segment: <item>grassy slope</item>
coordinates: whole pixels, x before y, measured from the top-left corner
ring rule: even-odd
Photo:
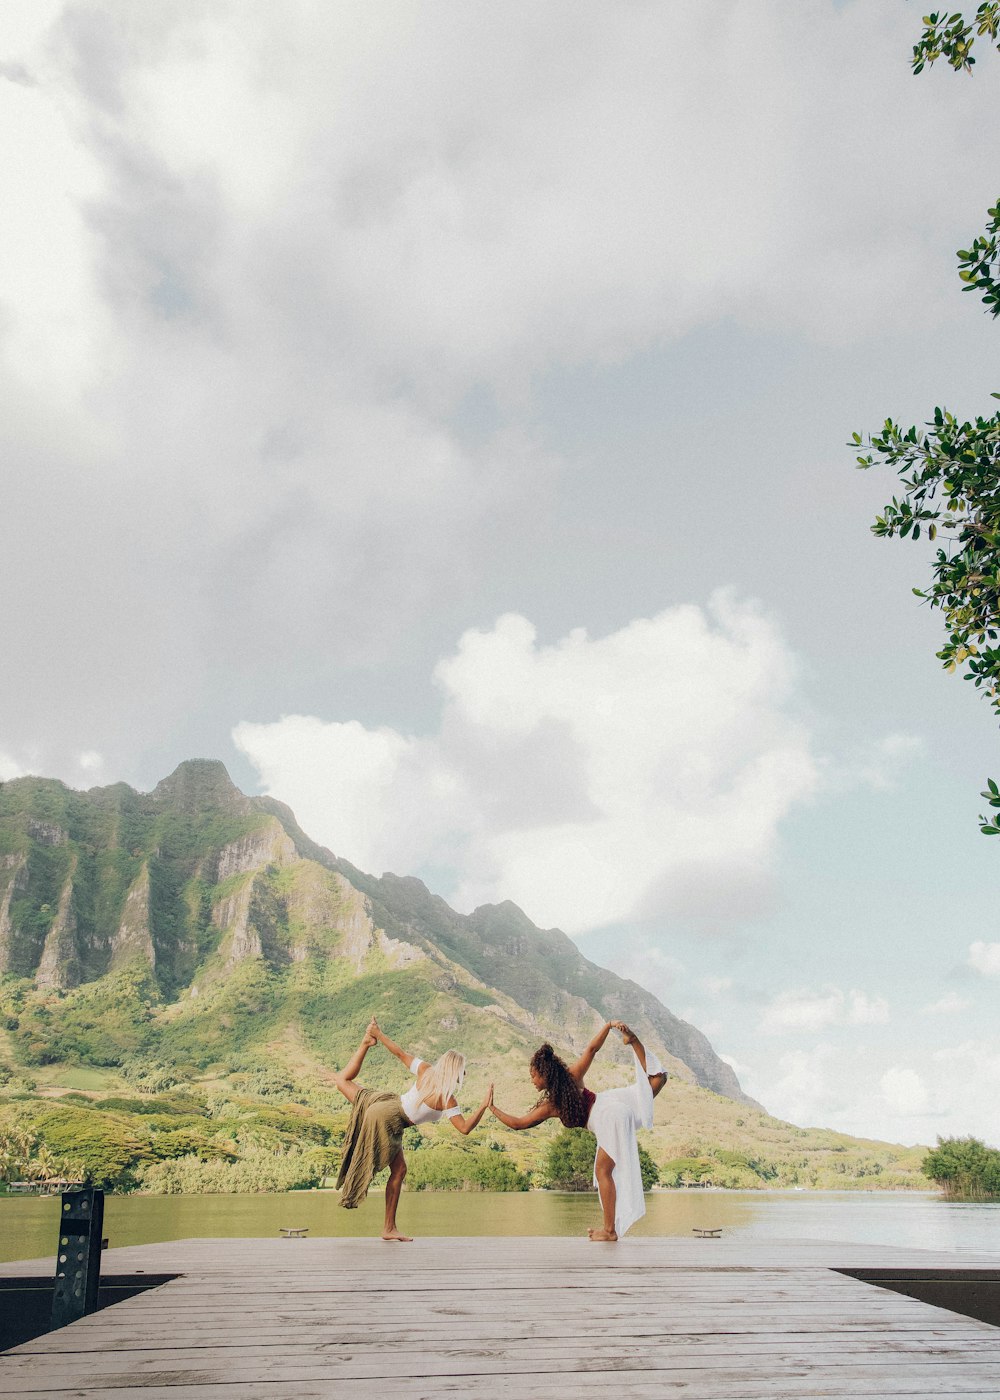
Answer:
[[[675,1078],[657,1099],[655,1127],[641,1138],[662,1171],[665,1184],[696,1179],[735,1189],[762,1189],[795,1186],[818,1189],[928,1188],[918,1169],[925,1149],[855,1139],[829,1130],[799,1128]],[[297,1024],[286,1024],[253,1054],[207,1073],[181,1088],[211,1107],[201,1135],[227,1144],[260,1136],[263,1121],[276,1114],[283,1124],[273,1144],[284,1149],[313,1150],[316,1137],[301,1126],[316,1114],[326,1128],[322,1144],[334,1150],[348,1115],[335,1090],[323,1082],[324,1066],[329,1063]],[[433,1148],[488,1150],[492,1143],[502,1148],[519,1170],[541,1174],[547,1149],[560,1127],[550,1123],[530,1133],[514,1134],[488,1118],[469,1142],[457,1139],[447,1123],[423,1127],[418,1151]],[[43,1069],[44,1091],[3,1104],[8,1095],[0,1092],[0,1121],[13,1112],[21,1122],[33,1123],[55,1151],[64,1151],[73,1134],[72,1121],[50,1118],[53,1098],[81,1084],[79,1067],[48,1065]],[[472,1109],[485,1086],[487,1071],[497,1079],[497,1100],[507,1108],[521,1109],[534,1098],[525,1073],[526,1048],[490,1044],[489,1053],[473,1057],[462,1103]],[[136,1115],[123,1110],[89,1109],[88,1118],[108,1120],[100,1130],[95,1120],[87,1140],[105,1141],[115,1162],[128,1155],[114,1145],[142,1141],[145,1161],[170,1153],[156,1135],[173,1127],[164,1115]],[[99,1087],[64,1100],[78,1124],[84,1096],[95,1104],[114,1096],[137,1100],[136,1088],[107,1069]],[[401,1089],[407,1079],[397,1062],[378,1050],[369,1057],[362,1079],[374,1087]],[[593,1074],[594,1087],[621,1082],[628,1068],[612,1062]],[[178,1092],[145,1099],[151,1109]]]
[[[649,1146],[659,1165],[733,1186],[925,1184],[913,1174],[921,1152],[781,1124],[757,1108],[688,1082],[699,1056],[704,1057],[703,1083],[722,1073],[706,1040],[640,991],[587,962],[558,930],[538,931],[515,906],[488,907],[466,921],[414,880],[364,877],[313,845],[279,804],[244,798],[218,764],[185,764],[152,795],[137,794],[122,785],[85,795],[39,779],[0,785],[0,852],[32,849],[32,883],[25,892],[27,942],[45,937],[66,871],[72,862],[80,926],[92,946],[90,980],[68,992],[36,989],[28,976],[0,982],[0,1094],[23,1088],[16,1078],[31,1077],[49,1105],[61,1089],[130,1096],[149,1071],[237,1104],[235,1123],[260,1119],[254,1106],[296,1099],[321,1111],[332,1103],[323,1070],[346,1060],[373,1011],[400,1042],[430,1058],[455,1044],[471,1063],[463,1102],[473,1104],[492,1077],[502,1106],[519,1110],[534,1100],[526,1075],[527,1058],[544,1035],[567,1051],[584,1043],[609,997],[637,999],[611,1013],[634,1017],[653,1048],[680,1047],[688,1058],[661,1097]],[[155,974],[137,962],[99,976],[98,964],[144,861],[150,870],[150,918],[157,953]],[[278,818],[301,858],[209,883],[223,846],[275,825]],[[252,881],[255,922],[267,956],[229,964],[226,937],[212,913]],[[537,1168],[556,1126],[528,1134],[488,1130],[524,1168]],[[357,922],[358,888],[370,893],[377,925],[412,948],[407,962]],[[624,1081],[629,1068],[609,1045],[590,1080],[597,1089]],[[376,1087],[402,1087],[400,1068],[380,1054],[367,1063],[364,1078]],[[62,846],[32,845],[30,818],[52,822],[68,834]],[[159,1130],[146,1123],[130,1126],[144,1143]],[[440,1126],[425,1133],[428,1143],[455,1136]],[[35,1098],[20,1100],[22,1114],[37,1116]]]

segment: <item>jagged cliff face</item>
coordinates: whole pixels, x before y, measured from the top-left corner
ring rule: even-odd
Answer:
[[[454,1044],[518,1061],[540,1038],[550,1038],[567,1052],[579,1049],[603,1019],[628,1019],[656,1048],[665,1050],[677,1074],[733,1099],[746,1100],[735,1076],[702,1036],[638,986],[590,963],[559,930],[540,931],[512,904],[488,906],[462,917],[413,878],[366,876],[308,839],[283,804],[239,792],[221,763],[191,760],[145,795],[121,785],[80,794],[52,781],[31,778],[0,784],[0,973],[19,1014],[11,1017],[14,1038],[30,1059],[81,1057],[110,1063],[130,1052],[207,1067],[219,1061],[229,1043],[266,1045],[284,1034],[318,1058],[340,1057],[373,1011],[432,1053]]]

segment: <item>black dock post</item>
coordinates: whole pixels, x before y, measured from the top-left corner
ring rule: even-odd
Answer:
[[[104,1191],[90,1186],[62,1193],[59,1243],[51,1319],[51,1329],[59,1328],[97,1309],[100,1274],[104,1203]]]

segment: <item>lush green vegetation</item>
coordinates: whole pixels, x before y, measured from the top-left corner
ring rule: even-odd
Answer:
[[[279,1061],[233,1056],[234,1068],[153,1094],[140,1092],[122,1077],[116,1089],[102,1092],[55,1089],[56,1067],[43,1068],[51,1083],[41,1086],[9,1069],[0,1070],[0,1179],[89,1178],[111,1189],[162,1192],[270,1191],[329,1183],[339,1166],[339,1147],[349,1111],[329,1093]],[[661,1120],[643,1139],[641,1158],[646,1188],[658,1179],[663,1186],[707,1185],[744,1190],[805,1186],[816,1189],[926,1189],[920,1169],[927,1150],[860,1141],[828,1131],[799,1129],[692,1086],[672,1080],[658,1102]],[[458,1138],[446,1123],[407,1132],[408,1190],[523,1190],[533,1185],[565,1190],[591,1190],[595,1139],[585,1129],[568,1132],[550,1123],[531,1133],[515,1133],[484,1123],[469,1140]],[[379,1078],[393,1080],[392,1067],[380,1066]],[[965,1183],[944,1188],[962,1194]]]
[[[750,1189],[773,1186],[922,1187],[921,1150],[859,1141],[835,1133],[794,1128],[741,1101],[737,1081],[704,1039],[649,995],[583,959],[563,933],[537,929],[510,903],[459,916],[414,879],[366,877],[313,845],[280,805],[239,794],[220,763],[185,763],[152,794],[138,794],[123,785],[81,793],[39,778],[0,783],[0,885],[25,902],[4,932],[7,976],[0,979],[0,1126],[10,1147],[0,1176],[86,1176],[119,1190],[272,1190],[320,1183],[335,1173],[347,1108],[330,1087],[328,1067],[346,1062],[373,1012],[400,1043],[428,1060],[453,1045],[468,1056],[467,1108],[494,1079],[499,1103],[517,1108],[530,1102],[527,1061],[543,1034],[564,1048],[585,1043],[599,1015],[626,1013],[650,1044],[663,1048],[676,1072],[657,1102],[657,1125],[643,1140],[646,1179]],[[525,1189],[528,1184],[591,1189],[594,1141],[587,1135],[560,1142],[558,1124],[515,1135],[486,1121],[467,1142],[445,1124],[432,1125],[409,1140],[409,1189]],[[59,971],[66,988],[37,985],[40,939],[71,899],[77,949]],[[620,1084],[629,1072],[622,1049],[610,1042],[590,1072],[594,1090]],[[362,1080],[373,1088],[403,1088],[399,1063],[377,1049],[366,1060]],[[689,1081],[720,1085],[718,1094]]]
[[[594,1166],[596,1142],[594,1135],[586,1129],[571,1129],[562,1131],[549,1145],[544,1167],[546,1184],[556,1190],[581,1191],[593,1189]],[[648,1192],[660,1179],[660,1172],[647,1150],[639,1144],[639,1157],[643,1188]]]
[[[1000,29],[1000,4],[993,0],[978,4],[975,14],[970,20],[961,12],[948,11],[936,12],[923,16],[924,29],[913,51],[912,66],[917,75],[942,57],[956,71],[970,72],[976,60],[972,53],[977,38],[988,38],[996,43]]]
[[[407,1187],[418,1190],[465,1190],[520,1191],[528,1190],[532,1183],[530,1175],[517,1167],[501,1144],[493,1142],[486,1148],[456,1141],[428,1143],[422,1141],[415,1147],[411,1142],[406,1148],[408,1169]]]
[[[937,1183],[948,1197],[975,1200],[1000,1198],[1000,1150],[987,1147],[982,1141],[972,1137],[939,1139],[937,1147],[923,1159],[922,1170],[926,1176]]]
[[[942,614],[948,639],[936,656],[949,673],[958,671],[985,695],[994,711],[1000,715],[1000,413],[965,418],[937,405],[925,426],[904,428],[888,417],[880,430],[866,438],[854,432],[852,443],[863,451],[856,461],[861,469],[885,465],[896,473],[903,489],[878,514],[871,530],[878,537],[937,541],[929,584],[912,592]],[[972,72],[976,38],[997,42],[1000,25],[1000,3],[982,3],[970,20],[961,12],[933,12],[923,17],[924,30],[912,54],[916,74],[943,58],[956,71]],[[1000,203],[988,209],[988,226],[957,254],[962,289],[980,295],[989,316],[1000,315]],[[995,815],[980,815],[980,831],[989,836],[1000,834],[1000,787],[991,779],[982,794]]]

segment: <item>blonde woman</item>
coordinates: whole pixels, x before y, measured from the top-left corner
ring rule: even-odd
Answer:
[[[397,1230],[396,1210],[407,1169],[401,1141],[405,1128],[447,1117],[459,1132],[467,1136],[477,1126],[492,1101],[492,1083],[479,1107],[468,1120],[463,1116],[455,1098],[465,1074],[465,1057],[450,1049],[431,1065],[392,1042],[373,1017],[357,1050],[343,1071],[333,1071],[333,1081],[353,1106],[344,1139],[344,1151],[336,1187],[342,1191],[340,1206],[354,1209],[365,1198],[375,1173],[387,1165],[391,1169],[385,1191],[385,1217],[382,1240],[411,1243],[411,1238]],[[414,1075],[415,1082],[402,1096],[389,1092],[371,1090],[354,1082],[369,1049],[380,1043]]]

